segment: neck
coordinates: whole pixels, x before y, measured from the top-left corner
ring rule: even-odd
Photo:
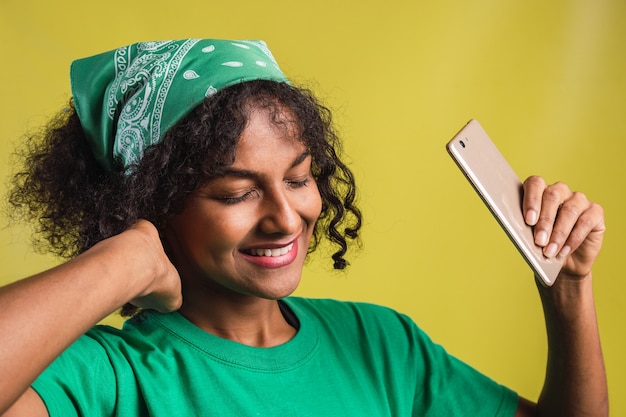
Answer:
[[[206,293],[199,296],[197,292],[193,291],[196,295],[183,293],[184,302],[179,312],[190,321],[202,329],[214,335],[246,345],[258,347],[272,347],[285,343],[295,336],[296,330],[287,323],[276,300],[265,299],[253,296],[237,294],[227,296],[215,293],[208,297]]]

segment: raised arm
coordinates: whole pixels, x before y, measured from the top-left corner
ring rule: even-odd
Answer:
[[[103,241],[74,259],[53,269],[0,288],[0,415],[15,416],[32,416],[35,410],[41,410],[38,397],[29,389],[30,385],[53,360],[76,339],[100,320],[128,302],[143,307],[166,311],[176,310],[182,301],[178,274],[163,251],[157,231],[150,223],[143,221],[123,233]]]
[[[548,338],[548,354],[546,376],[543,389],[536,406],[522,399],[516,416],[559,416],[578,417],[587,416],[600,417],[608,415],[608,394],[605,371],[598,330],[592,284],[592,266],[601,248],[605,229],[603,208],[588,200],[585,195],[572,191],[563,183],[547,185],[541,177],[529,177],[524,184],[524,203],[523,210],[527,223],[534,226],[535,241],[548,257],[559,256],[564,258],[564,265],[554,285],[549,288],[538,285],[544,311]]]

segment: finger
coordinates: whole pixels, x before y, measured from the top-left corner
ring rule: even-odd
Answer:
[[[598,204],[590,202],[587,209],[581,213],[558,254],[559,256],[564,257],[577,250],[585,241],[589,239],[592,233],[598,233],[601,235],[605,231],[604,214],[603,208]]]
[[[537,222],[534,229],[535,239],[535,243],[539,246],[545,248],[550,241],[559,209],[563,203],[569,199],[573,193],[564,183],[558,182],[554,184],[546,187],[541,197],[541,206]]]
[[[554,256],[558,253],[563,251],[562,256],[565,256],[574,249],[569,245],[577,242],[576,246],[577,248],[587,235],[578,235],[584,230],[580,228],[576,230],[576,236],[571,236],[582,215],[585,214],[585,218],[588,219],[587,211],[591,206],[592,203],[587,199],[585,195],[579,192],[573,192],[569,198],[559,205],[555,220],[550,234],[548,238],[549,242],[545,246],[544,251],[544,255],[549,258]],[[565,243],[572,238],[570,244]]]
[[[523,188],[524,194],[522,204],[522,211],[525,221],[528,225],[533,226],[537,223],[539,214],[541,207],[541,202],[543,193],[546,187],[546,183],[543,178],[536,176],[531,176],[524,181]]]

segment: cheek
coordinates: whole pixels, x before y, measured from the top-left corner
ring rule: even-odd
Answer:
[[[309,187],[310,192],[307,195],[304,206],[305,208],[305,215],[306,219],[310,222],[316,222],[321,212],[322,206],[322,199],[316,184],[314,182],[313,186]]]
[[[199,256],[207,257],[207,253],[219,256],[225,252],[231,252],[233,247],[237,245],[250,228],[251,216],[239,211],[224,211],[217,207],[205,206],[202,215],[190,210],[181,215],[182,220],[173,224],[179,242],[189,252]]]
[[[208,226],[207,230],[210,230],[211,235],[211,239],[215,248],[229,249],[238,244],[249,232],[254,226],[254,215],[243,210],[213,219]]]

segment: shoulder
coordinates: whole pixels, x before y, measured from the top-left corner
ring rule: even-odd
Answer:
[[[409,340],[413,340],[426,337],[410,317],[391,308],[371,303],[342,301],[331,299],[318,299],[294,297],[289,297],[285,301],[300,320],[307,319],[315,321],[325,329],[357,337],[374,337],[378,334],[384,335],[385,339],[395,338]]]
[[[160,343],[168,332],[168,328],[159,322],[157,313],[147,312],[143,312],[127,320],[121,328],[105,325],[97,325],[90,329],[65,350],[62,356],[70,357],[74,361],[84,361],[88,363],[101,359],[106,362],[114,362],[116,358],[129,355],[134,351],[143,351],[148,349],[148,345]]]
[[[347,317],[356,317],[379,318],[383,319],[390,318],[397,318],[408,319],[407,316],[391,308],[376,304],[364,302],[342,301],[334,299],[291,297],[284,300],[291,308],[298,309],[322,316],[329,315]]]

